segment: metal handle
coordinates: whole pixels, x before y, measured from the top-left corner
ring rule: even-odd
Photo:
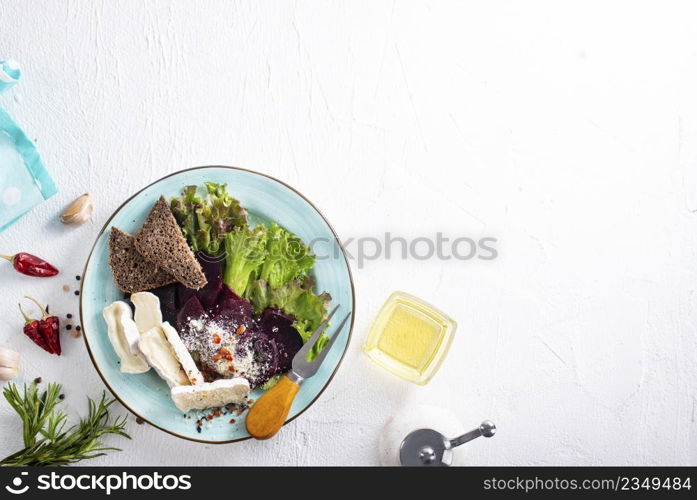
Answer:
[[[492,437],[496,431],[496,427],[494,423],[488,420],[483,421],[479,427],[462,435],[450,440],[450,447],[453,448],[468,442],[481,436],[488,438]]]

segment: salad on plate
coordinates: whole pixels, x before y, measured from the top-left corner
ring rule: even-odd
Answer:
[[[183,412],[213,408],[248,407],[250,391],[255,388],[268,389],[290,368],[292,359],[326,317],[330,296],[326,293],[315,294],[312,273],[315,257],[309,247],[297,236],[275,223],[251,225],[245,207],[228,193],[226,185],[208,182],[201,186],[185,186],[180,196],[167,200],[163,196],[157,200],[140,230],[132,235],[112,225],[109,236],[109,264],[116,285],[125,295],[102,310],[110,342],[119,359],[121,372],[133,376],[153,370],[168,384],[173,402]],[[311,360],[322,349],[327,339],[323,336],[308,355]]]

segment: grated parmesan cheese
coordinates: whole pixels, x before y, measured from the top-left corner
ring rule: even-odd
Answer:
[[[230,378],[241,377],[247,379],[251,384],[261,378],[269,369],[268,360],[260,360],[254,349],[249,336],[240,335],[236,333],[241,325],[232,323],[224,324],[205,317],[198,319],[189,320],[189,330],[196,333],[192,335],[187,335],[183,337],[187,350],[198,352],[200,362],[206,369],[214,372],[224,378]],[[228,359],[228,352],[232,360]]]

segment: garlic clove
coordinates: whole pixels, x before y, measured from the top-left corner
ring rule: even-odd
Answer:
[[[60,217],[62,222],[65,224],[82,224],[91,218],[94,210],[94,204],[91,196],[88,192],[75,199],[69,206],[68,206]]]
[[[13,368],[17,369],[19,367],[20,357],[19,353],[11,349],[4,347],[0,346],[0,368]]]
[[[5,381],[11,380],[17,377],[19,371],[17,367],[0,367],[0,380]]]

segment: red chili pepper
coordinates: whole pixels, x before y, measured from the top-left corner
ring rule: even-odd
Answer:
[[[42,277],[51,277],[56,275],[60,272],[57,268],[39,257],[27,253],[21,252],[13,256],[0,254],[0,258],[3,258],[12,262],[14,269],[21,273],[29,276]]]
[[[39,331],[39,325],[40,321],[35,319],[29,318],[25,313],[22,308],[21,304],[18,304],[20,311],[23,316],[25,320],[25,324],[23,328],[24,334],[28,337],[37,345],[49,353],[53,354],[53,352],[44,338]]]
[[[34,302],[40,308],[42,315],[41,320],[33,320],[29,318],[22,312],[25,319],[25,333],[38,345],[50,353],[59,355],[61,354],[60,337],[60,321],[58,317],[50,315],[46,310],[37,300],[27,295],[26,298]],[[38,332],[39,336],[43,342],[37,341],[36,332]],[[27,331],[29,328],[29,334]]]

